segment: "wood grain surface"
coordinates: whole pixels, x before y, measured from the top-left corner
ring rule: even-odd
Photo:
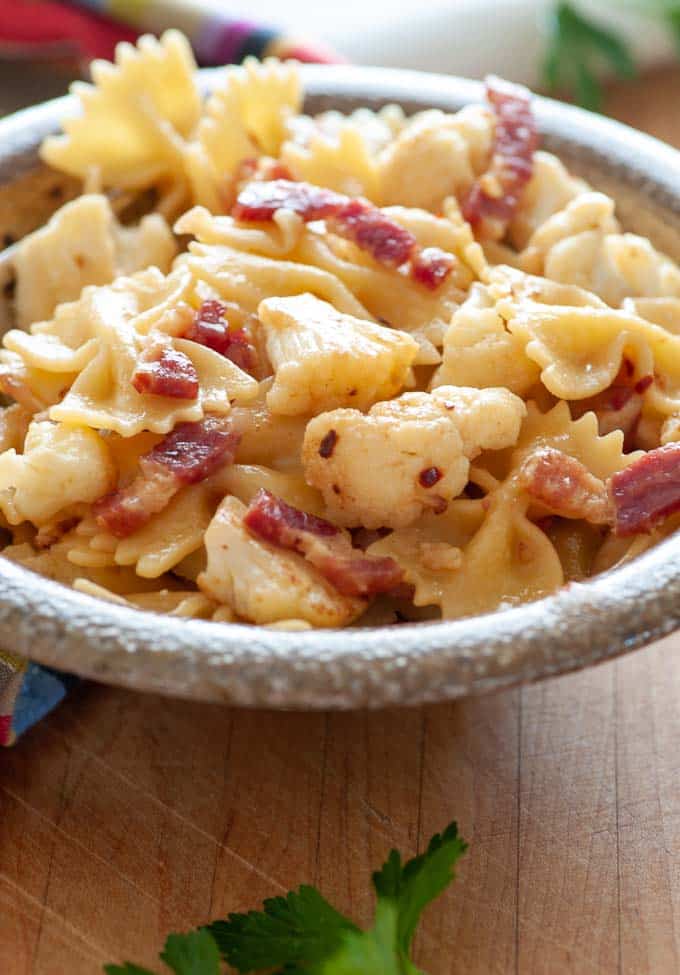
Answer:
[[[90,684],[79,687],[62,707],[12,750],[0,753],[0,974],[5,975],[94,975],[104,962],[126,958],[152,966],[166,934],[257,903],[302,882],[316,882],[329,899],[361,921],[370,915],[369,874],[393,844],[411,855],[454,816],[471,845],[455,884],[427,914],[418,937],[416,961],[432,975],[583,975],[671,975],[680,971],[680,635],[596,669],[494,696],[416,710],[365,714],[286,714],[231,711],[221,707],[180,702]],[[680,71],[669,69],[611,91],[611,114],[679,144]]]

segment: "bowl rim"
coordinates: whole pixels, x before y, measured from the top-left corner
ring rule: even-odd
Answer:
[[[633,561],[583,583],[571,583],[539,601],[460,620],[366,628],[288,632],[249,625],[176,618],[106,602],[64,586],[0,557],[0,646],[38,662],[109,683],[183,697],[225,701],[237,705],[299,709],[375,707],[450,699],[577,669],[641,646],[680,627],[680,532],[657,545]],[[536,112],[541,132],[557,143],[587,148],[590,158],[619,168],[648,199],[660,199],[680,214],[679,153],[668,145],[614,121],[536,95]],[[412,108],[430,106],[453,109],[483,97],[482,83],[446,76],[392,69],[314,65],[301,68],[307,96],[339,101],[350,99],[371,104],[397,102]],[[58,121],[78,109],[73,96],[67,96],[18,112],[0,122],[0,180],[6,176],[45,135],[58,130]],[[201,85],[209,90],[221,68],[201,72]]]

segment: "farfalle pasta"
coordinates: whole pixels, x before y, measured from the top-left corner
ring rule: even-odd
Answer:
[[[118,47],[115,64],[94,63],[91,84],[74,86],[82,110],[41,146],[47,164],[82,180],[83,192],[15,247],[12,326],[4,333],[0,360],[0,524],[3,556],[93,597],[164,614],[297,630],[468,616],[535,599],[629,560],[677,528],[680,505],[680,270],[673,260],[618,224],[614,202],[540,148],[528,91],[489,78],[486,103],[449,113],[433,109],[408,117],[398,106],[306,115],[299,68],[273,60],[224,69],[207,98],[202,94],[189,45],[179,33]],[[131,223],[115,206],[121,196],[133,202]]]

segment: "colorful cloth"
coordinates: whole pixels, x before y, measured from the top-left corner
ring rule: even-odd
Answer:
[[[172,26],[182,30],[192,43],[198,63],[204,66],[238,63],[247,56],[293,58],[305,62],[330,63],[343,60],[324,45],[289,37],[274,27],[230,16],[221,4],[188,0],[73,0],[69,3],[55,0],[0,0],[0,55],[42,57],[51,60],[70,57],[81,62],[96,58],[112,59],[116,43],[122,40],[135,41],[140,34],[149,32],[159,34]]]
[[[70,687],[77,683],[78,679],[72,675],[60,673],[49,668],[43,667],[6,653],[0,652],[0,746],[12,745],[24,731],[42,718],[62,701]]]

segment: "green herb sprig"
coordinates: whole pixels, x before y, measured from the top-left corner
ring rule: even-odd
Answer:
[[[601,110],[603,93],[600,77],[603,68],[609,68],[617,78],[628,79],[635,77],[635,66],[633,56],[626,39],[616,31],[604,27],[589,15],[584,14],[567,0],[560,0],[550,13],[548,27],[548,48],[543,67],[543,81],[550,92],[560,91],[572,95],[579,104],[592,110]],[[611,6],[625,7],[636,13],[656,19],[664,23],[673,37],[680,57],[680,0],[611,0]]]
[[[276,975],[423,975],[409,957],[415,932],[423,910],[445,890],[454,878],[454,865],[468,848],[458,833],[456,822],[431,839],[426,852],[404,863],[396,850],[392,850],[383,866],[371,877],[376,896],[374,923],[364,931],[335,909],[314,887],[304,886],[283,896],[265,900],[262,911],[231,915],[226,919],[185,934],[173,934],[168,937],[160,958],[175,975],[221,975],[224,962],[241,973],[272,972]],[[122,965],[105,965],[106,975],[155,975],[147,969],[127,962]]]

